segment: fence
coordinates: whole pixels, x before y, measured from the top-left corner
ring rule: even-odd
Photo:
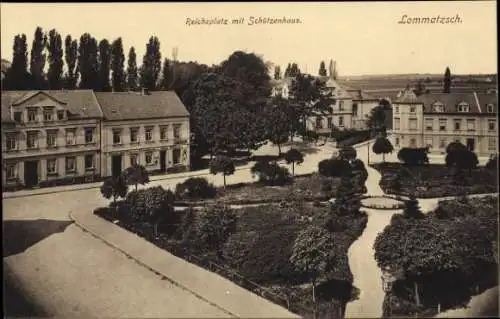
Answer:
[[[292,303],[289,298],[280,295],[272,291],[268,288],[262,286],[246,278],[232,269],[215,263],[208,258],[200,257],[189,253],[185,248],[181,250],[182,255],[186,260],[220,275],[230,280],[239,286],[252,292],[274,303],[286,308],[292,312],[303,316],[313,314],[314,310],[296,302]]]

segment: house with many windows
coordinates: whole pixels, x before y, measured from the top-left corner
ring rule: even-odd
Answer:
[[[498,100],[496,94],[474,93],[439,93],[425,94],[418,97],[410,93],[406,94],[393,102],[393,143],[395,148],[408,147],[428,147],[430,152],[444,154],[448,144],[455,141],[460,142],[481,156],[497,154],[498,123],[497,119],[498,111]]]
[[[2,177],[3,185],[8,187],[23,186],[31,187],[43,184],[89,182],[118,173],[133,163],[140,163],[151,171],[169,171],[175,169],[185,169],[189,167],[189,114],[182,103],[174,92],[155,92],[148,94],[133,92],[114,93],[110,92],[96,93],[90,90],[59,91],[3,91],[1,100],[2,140]]]

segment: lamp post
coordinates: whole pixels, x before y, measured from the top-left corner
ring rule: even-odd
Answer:
[[[396,279],[390,272],[390,268],[386,267],[383,271],[381,278],[383,291],[388,294],[388,299],[389,299],[388,303],[389,311],[389,317],[392,317],[392,295],[391,297],[392,290],[392,286],[394,282]]]

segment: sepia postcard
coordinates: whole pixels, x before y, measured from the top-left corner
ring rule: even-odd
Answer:
[[[497,7],[496,1],[346,2],[51,3],[1,3],[1,112],[4,317],[121,318],[303,318],[498,317],[498,146]]]

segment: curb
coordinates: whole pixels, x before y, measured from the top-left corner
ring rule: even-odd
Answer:
[[[208,300],[202,296],[195,292],[191,290],[187,287],[175,281],[159,271],[149,266],[143,262],[128,253],[116,245],[97,234],[93,231],[86,227],[80,222],[75,219],[69,210],[68,215],[69,219],[73,221],[75,225],[83,231],[88,233],[95,238],[100,240],[110,247],[122,253],[128,258],[157,275],[161,277],[161,280],[167,280],[172,284],[192,294],[201,300],[213,306],[227,314],[235,318],[238,318],[238,316],[225,309],[218,305]],[[111,223],[111,227],[120,227]]]

